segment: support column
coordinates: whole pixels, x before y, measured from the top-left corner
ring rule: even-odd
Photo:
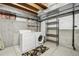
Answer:
[[[73,25],[72,36],[72,46],[74,50],[76,50],[75,45],[75,39],[74,41],[75,37],[74,39],[75,33],[75,26],[74,28],[75,24],[75,14],[74,10],[75,12],[74,6],[75,4],[73,2],[73,9],[72,13],[73,17]]]

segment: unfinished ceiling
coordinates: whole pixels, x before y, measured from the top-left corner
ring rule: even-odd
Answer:
[[[29,13],[37,14],[39,10],[42,10],[47,9],[47,4],[45,3],[3,3],[3,4],[16,8],[26,11],[31,12]]]

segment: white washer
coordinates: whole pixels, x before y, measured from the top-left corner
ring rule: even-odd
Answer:
[[[36,44],[35,44],[35,47],[37,47],[43,44],[43,41],[44,41],[44,37],[41,32],[35,32],[34,34],[35,34],[35,40],[36,40]],[[39,39],[41,39],[39,40]],[[39,38],[40,37],[40,38]]]

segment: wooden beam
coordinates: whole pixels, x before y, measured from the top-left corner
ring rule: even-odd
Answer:
[[[12,3],[13,4],[25,9],[33,12],[37,12],[33,10],[21,5],[20,4]]]
[[[36,8],[40,10],[43,9],[43,8],[34,3],[26,3],[30,5],[31,5]]]
[[[46,6],[48,6],[48,4],[46,3],[42,3]]]
[[[17,3],[19,4],[26,7],[27,8],[29,8],[35,11],[39,11],[39,9],[31,5],[31,3]]]
[[[17,8],[21,10],[27,11],[34,14],[37,14],[37,12],[30,9],[18,4],[10,3],[1,3],[3,4],[14,7],[15,8]]]
[[[47,6],[41,3],[34,3],[36,4],[44,9],[47,9]]]

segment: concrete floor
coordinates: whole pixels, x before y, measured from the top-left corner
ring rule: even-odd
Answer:
[[[57,45],[51,42],[46,42],[45,44],[48,48],[49,46],[49,50],[48,50],[43,54],[40,56],[79,56],[79,51],[77,50],[75,51],[71,48],[59,45],[60,46],[55,46]]]
[[[21,56],[21,53],[18,46],[14,46],[6,48],[4,50],[0,50],[0,56]]]
[[[58,45],[60,46],[56,46],[56,44],[51,42],[45,42],[47,43],[43,44],[49,48],[46,52],[41,55],[42,56],[79,56],[79,51],[77,51],[79,50],[75,51],[71,48],[69,48],[64,46]],[[18,49],[17,50],[18,46],[12,46],[14,47],[10,47],[5,49],[1,51],[0,52],[0,56],[21,56],[21,54],[19,50]]]

